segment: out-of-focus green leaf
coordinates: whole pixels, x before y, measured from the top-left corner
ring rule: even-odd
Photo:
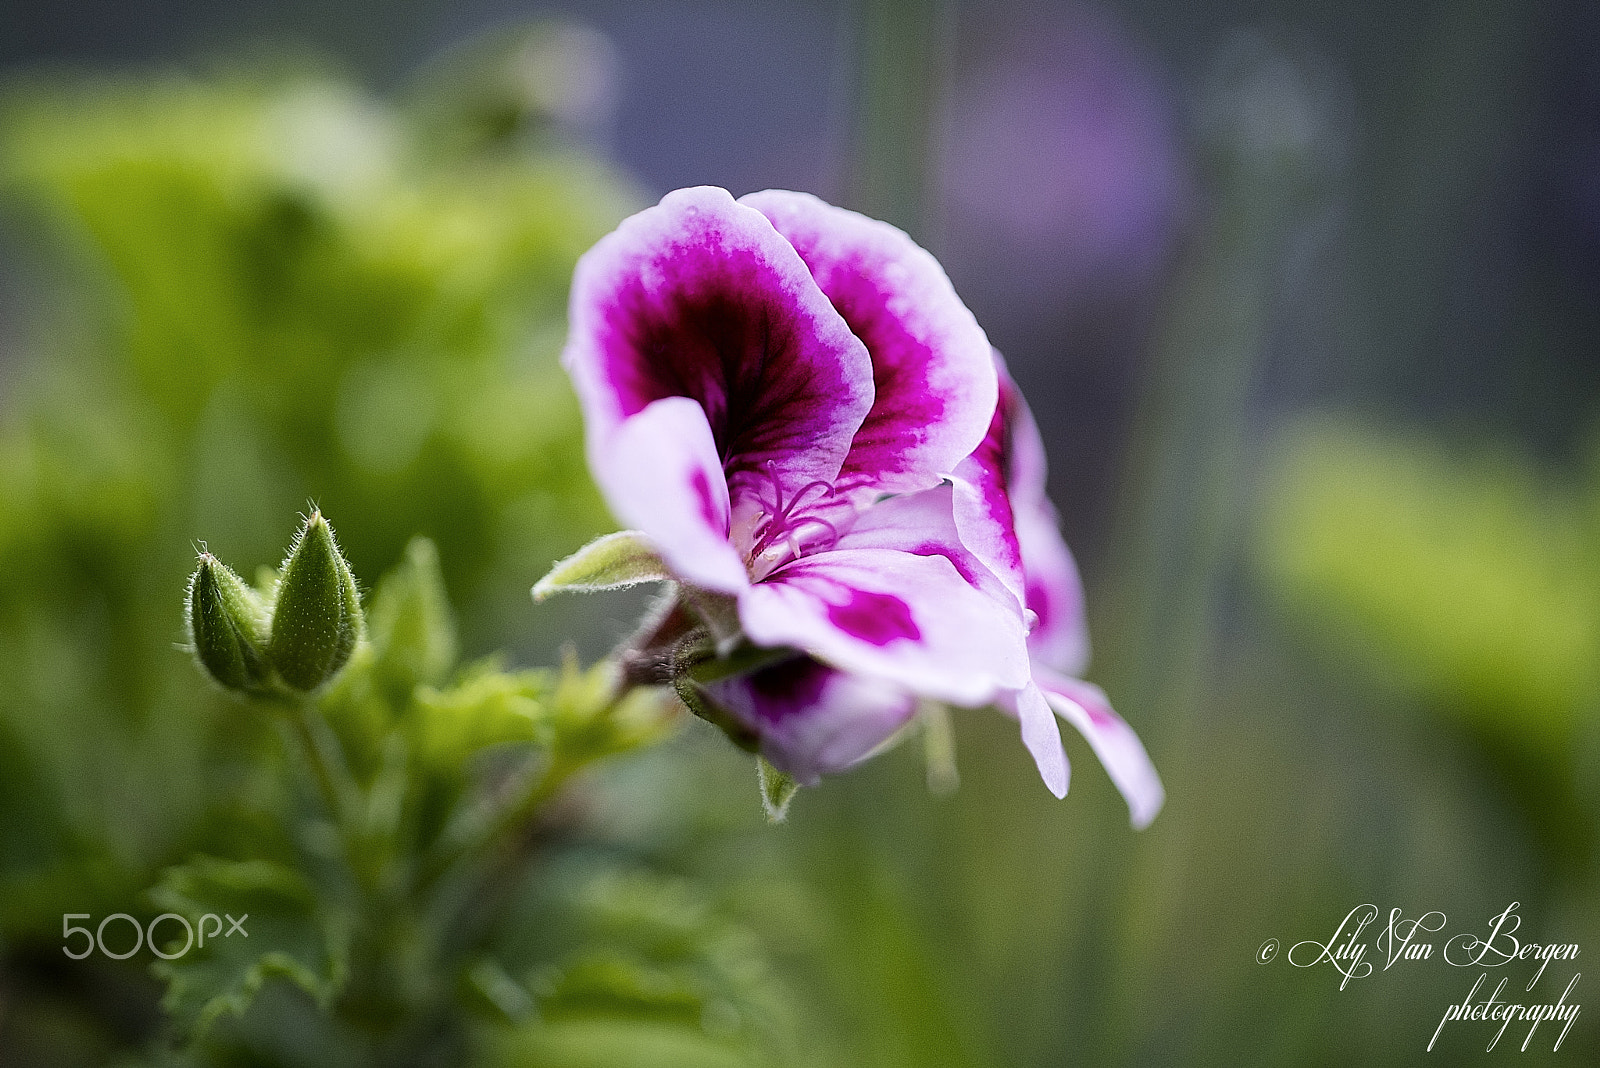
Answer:
[[[187,547],[198,534],[242,570],[281,559],[281,519],[314,498],[334,509],[350,560],[377,573],[421,530],[440,542],[467,647],[496,648],[513,632],[534,647],[556,641],[525,626],[527,586],[539,563],[560,557],[610,525],[584,469],[578,411],[557,362],[573,262],[639,201],[617,173],[575,150],[543,144],[484,154],[426,152],[424,125],[321,67],[287,65],[220,75],[40,79],[11,88],[0,102],[0,196],[22,248],[32,240],[54,269],[23,333],[34,349],[11,353],[0,428],[0,698],[0,724],[28,756],[31,804],[0,807],[0,842],[27,841],[46,866],[10,866],[32,888],[71,883],[79,868],[110,871],[122,898],[153,881],[155,864],[197,848],[224,849],[217,813],[235,802],[236,760],[248,761],[263,725],[234,718],[174,648],[184,639],[173,593],[193,566]],[[372,694],[339,696],[370,737],[394,710]],[[0,898],[48,904],[0,871]],[[49,909],[18,906],[7,917],[49,916]]]
[[[1267,506],[1263,556],[1266,573],[1284,597],[1342,647],[1352,649],[1405,685],[1472,715],[1489,730],[1545,748],[1565,745],[1582,712],[1600,693],[1600,551],[1582,507],[1567,494],[1543,485],[1529,464],[1499,454],[1457,459],[1433,442],[1324,421],[1302,427],[1283,449]]]
[[[441,685],[455,666],[458,646],[454,620],[440,570],[437,549],[428,538],[415,538],[408,545],[402,561],[383,578],[372,597],[367,614],[370,641],[374,651],[375,671],[386,681],[392,702],[402,704],[418,684]]]
[[[546,907],[558,909],[566,922],[544,934],[554,961],[537,967],[530,984],[540,1006],[537,1019],[503,1037],[494,1063],[736,1065],[793,1064],[796,1054],[784,993],[751,935],[718,913],[690,883],[629,871],[603,871],[570,877]]]
[[[549,710],[552,679],[546,671],[502,672],[494,661],[485,661],[468,668],[458,683],[445,689],[419,688],[411,715],[420,755],[434,768],[462,768],[470,756],[483,748],[510,742],[527,742],[547,745],[554,739]]]
[[[163,1005],[186,1034],[203,1034],[221,1015],[243,1015],[265,983],[277,978],[294,984],[325,1008],[340,991],[349,967],[339,925],[321,912],[312,889],[294,870],[266,861],[231,861],[202,857],[168,870],[150,896],[156,906],[184,917],[196,928],[196,944],[173,959],[160,961],[154,969],[169,984]],[[183,943],[175,938],[161,952],[179,955]],[[199,931],[209,931],[203,948],[199,944]],[[242,930],[234,930],[231,920],[239,920]]]

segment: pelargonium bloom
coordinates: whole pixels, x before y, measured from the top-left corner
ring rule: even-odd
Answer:
[[[736,201],[720,188],[680,189],[624,223],[581,259],[573,282],[570,338],[563,357],[585,411],[590,467],[615,514],[645,534],[695,610],[729,643],[790,651],[780,662],[704,685],[704,693],[778,766],[804,782],[859,761],[908,722],[919,699],[964,706],[1044,707],[1029,654],[1027,611],[997,565],[1008,519],[985,504],[974,454],[994,447],[1001,377],[987,340],[934,259],[898,230],[801,194],[768,190]]]

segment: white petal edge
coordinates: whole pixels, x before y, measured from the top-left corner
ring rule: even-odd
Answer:
[[[1083,735],[1128,805],[1131,823],[1135,829],[1143,829],[1151,823],[1164,805],[1166,791],[1142,743],[1132,728],[1113,711],[1105,694],[1099,687],[1081,680],[1057,676],[1036,668],[1035,677],[1039,680],[1049,706]]]

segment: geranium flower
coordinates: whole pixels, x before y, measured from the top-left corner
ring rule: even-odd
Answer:
[[[566,362],[585,412],[590,466],[614,513],[646,534],[694,608],[715,624],[725,614],[736,622],[734,639],[795,654],[757,670],[703,684],[701,691],[779,767],[804,783],[863,759],[909,720],[920,698],[966,707],[997,703],[1017,714],[1052,789],[1066,785],[1048,762],[1061,744],[1030,659],[1023,594],[1005,583],[1008,521],[983,494],[987,468],[973,453],[1007,449],[998,415],[1000,378],[989,343],[934,259],[898,230],[801,194],[768,190],[736,201],[722,189],[680,189],[624,223],[581,259],[574,278]],[[1039,710],[1052,731],[1054,750],[1040,741]]]

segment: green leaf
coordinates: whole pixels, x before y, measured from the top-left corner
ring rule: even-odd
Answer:
[[[323,684],[345,665],[363,633],[363,618],[354,578],[335,541],[333,531],[319,511],[313,510],[286,558],[276,592],[268,654],[282,681],[296,690],[311,691]]]
[[[647,582],[671,580],[672,576],[646,537],[637,531],[620,531],[597,538],[555,565],[533,588],[533,598],[539,602],[558,592],[588,592],[629,587]]]
[[[799,787],[798,783],[791,777],[773,766],[763,757],[758,755],[757,760],[758,779],[764,811],[770,823],[780,823],[785,821],[788,808]]]
[[[198,934],[192,946],[180,953],[184,941],[172,920],[161,929],[173,935],[160,949],[177,957],[154,964],[155,973],[168,984],[162,1005],[187,1036],[201,1036],[220,1016],[244,1014],[266,982],[276,978],[294,984],[326,1009],[342,987],[347,972],[346,947],[335,926],[320,914],[312,889],[296,871],[269,861],[232,861],[203,856],[167,870],[149,896],[156,906],[185,918]],[[229,918],[240,921],[236,930]]]
[[[618,1064],[635,1068],[752,1068],[769,1062],[675,1024],[626,1018],[581,1017],[528,1027],[502,1038],[490,1052],[488,1064],[508,1067],[535,1064],[551,1068],[615,1068]]]
[[[605,870],[565,877],[554,899],[543,901],[561,920],[552,928],[547,914],[536,925],[556,945],[546,944],[531,982],[540,1003],[537,1017],[506,1037],[490,1063],[575,1066],[628,1065],[752,1066],[786,1064],[795,1059],[794,1022],[787,1008],[789,998],[757,939],[710,904],[705,887],[640,871]]]
[[[551,701],[551,721],[555,731],[555,742],[568,762],[585,763],[658,742],[678,726],[679,716],[666,690],[645,686],[621,691],[615,665],[604,660],[582,670],[569,649],[554,686]]]
[[[419,754],[426,763],[440,769],[461,769],[468,757],[487,746],[516,742],[548,744],[552,736],[548,706],[552,681],[547,671],[501,672],[492,659],[468,669],[458,684],[443,690],[425,686],[418,689],[412,712]]]
[[[436,546],[429,539],[418,537],[409,542],[401,563],[384,577],[371,599],[367,613],[370,642],[374,652],[375,668],[397,704],[403,705],[417,684],[442,685],[455,665],[458,651],[456,628],[441,574]]]

